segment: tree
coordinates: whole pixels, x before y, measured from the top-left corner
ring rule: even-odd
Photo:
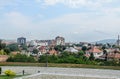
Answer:
[[[27,46],[25,45],[21,45],[22,50],[27,50]]]
[[[78,52],[78,57],[85,55],[83,54],[85,53],[81,50],[82,51]]]
[[[87,48],[86,46],[83,46],[82,49],[84,52],[88,49]]]
[[[36,54],[38,54],[39,50],[38,52],[38,49],[33,49],[33,53]]]
[[[0,51],[0,55],[6,55],[6,53],[3,49],[1,50]]]
[[[104,46],[103,44],[102,49],[105,50],[106,48],[105,44]]]
[[[91,61],[95,59],[94,55],[95,54],[91,53],[89,59],[90,61],[91,59]]]
[[[58,45],[53,48],[57,51],[60,51],[61,52],[65,50],[67,48],[64,46]]]
[[[14,56],[10,56],[7,60],[7,62],[35,62],[35,61],[34,57],[29,56],[29,58],[27,55],[23,54],[18,54]]]
[[[5,54],[10,54],[10,52],[11,52],[9,48],[5,48],[4,51],[7,53]]]
[[[11,51],[19,51],[18,45],[16,44],[11,44],[7,46],[10,50]]]
[[[0,50],[4,49],[6,46],[6,44],[1,42],[3,41],[1,39],[0,41]]]
[[[44,55],[40,55],[39,60],[37,60],[41,63],[45,63],[46,61],[46,56]]]
[[[105,55],[105,61],[107,61],[107,58],[108,54],[106,50],[103,50],[103,54]]]

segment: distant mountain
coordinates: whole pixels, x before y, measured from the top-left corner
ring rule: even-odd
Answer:
[[[102,40],[94,42],[94,43],[98,43],[107,44],[105,43],[115,44],[116,43],[116,39],[106,39]]]

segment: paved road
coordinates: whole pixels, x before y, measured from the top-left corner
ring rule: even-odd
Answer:
[[[46,74],[59,74],[57,75],[61,74],[62,75],[63,74],[76,76],[80,75],[78,76],[90,76],[108,78],[106,77],[111,78],[120,78],[120,71],[118,70],[112,70],[98,69],[94,69],[80,68],[63,68],[49,67],[30,67],[26,66],[28,67],[23,66],[25,67],[17,66],[2,66],[2,70],[4,71],[8,69],[15,71],[17,74],[22,74],[23,69],[26,73],[27,74],[37,74],[38,72]]]

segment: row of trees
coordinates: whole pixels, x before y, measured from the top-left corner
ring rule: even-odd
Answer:
[[[16,54],[18,55],[10,56],[7,61],[8,62],[35,62],[35,61],[34,57],[25,55],[26,54]]]
[[[50,63],[69,63],[82,64],[95,64],[94,57],[91,53],[90,59],[89,57],[88,59],[85,55],[84,57],[84,52],[83,51],[79,51],[81,52],[74,54],[76,53],[63,52],[59,55],[58,56],[54,55],[44,55],[40,56],[39,61],[41,63],[46,63],[48,61]]]
[[[19,49],[18,44],[12,44],[6,45],[4,42],[3,44],[1,39],[0,41],[0,55],[5,55],[5,54],[9,55],[11,53],[9,52],[15,51],[19,51]]]

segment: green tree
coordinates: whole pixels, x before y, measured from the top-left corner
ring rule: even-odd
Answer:
[[[42,55],[40,56],[38,61],[41,63],[45,63],[46,61],[46,55]]]
[[[0,50],[0,55],[6,55],[6,52],[4,50]]]
[[[93,53],[91,53],[89,59],[89,60],[93,61],[95,58]]]
[[[103,54],[105,55],[105,61],[107,61],[107,58],[108,54],[106,50],[103,50]]]
[[[84,55],[84,51],[83,53],[82,49],[79,53],[78,51],[78,55],[79,57]]]
[[[84,45],[82,48],[82,52],[83,50],[85,52],[87,49],[86,45],[85,47]]]
[[[1,42],[3,41],[1,39],[0,41],[0,50],[4,49],[6,46],[6,44]]]
[[[29,56],[31,57],[26,56],[28,55],[22,54],[18,54],[14,56],[10,56],[7,61],[10,62],[35,62],[35,61],[34,57]]]
[[[19,51],[18,44],[11,44],[7,46],[10,50],[11,51]]]
[[[105,50],[106,48],[105,44],[104,46],[103,44],[102,49]]]
[[[64,46],[58,45],[53,48],[57,51],[58,51],[62,52],[67,48]]]
[[[5,48],[4,50],[8,56],[9,53],[10,55],[10,51],[11,52],[9,48]]]
[[[39,50],[38,52],[38,49],[33,49],[33,53],[36,54],[38,54]]]
[[[27,50],[27,46],[25,45],[21,45],[22,50]]]

